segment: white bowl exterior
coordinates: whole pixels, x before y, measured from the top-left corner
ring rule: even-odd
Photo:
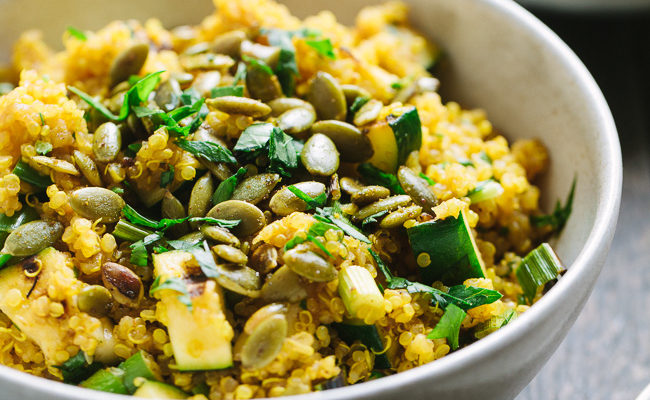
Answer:
[[[566,196],[574,176],[579,178],[573,213],[555,248],[570,270],[534,307],[510,325],[462,350],[427,365],[368,383],[300,396],[306,399],[392,399],[402,396],[418,399],[504,399],[513,397],[522,390],[556,349],[585,303],[603,264],[614,232],[620,199],[622,170],[619,145],[615,125],[601,92],[581,62],[549,29],[522,8],[509,0],[411,0],[411,16],[414,26],[443,46],[448,57],[441,81],[446,98],[468,106],[485,108],[493,124],[510,139],[538,137],[550,148],[551,168],[543,183],[545,210],[558,198]],[[95,29],[111,19],[151,15],[162,16],[165,23],[195,22],[211,8],[205,1],[163,2],[153,0],[101,2],[102,11],[86,17],[94,1],[60,0],[69,14],[54,12],[47,17],[25,15],[24,9],[52,9],[48,0],[0,1],[3,13],[0,17],[0,49],[6,52],[18,31],[37,26],[57,38],[66,25]],[[121,399],[125,397],[104,394],[44,380],[0,366],[0,398],[71,400],[76,399]],[[314,4],[298,0],[284,1],[299,15],[304,16],[326,6],[348,24],[361,6],[377,1],[369,0],[351,0]]]

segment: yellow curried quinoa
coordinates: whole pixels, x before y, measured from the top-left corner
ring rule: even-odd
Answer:
[[[535,139],[510,143],[494,129],[482,110],[464,110],[457,102],[442,103],[432,72],[441,50],[408,26],[406,5],[396,1],[362,9],[352,27],[342,26],[328,10],[300,21],[275,1],[214,0],[216,11],[197,26],[163,27],[159,21],[116,21],[95,32],[70,29],[63,35],[64,50],[57,52],[42,42],[39,32],[27,32],[14,44],[12,65],[0,74],[0,161],[0,317],[0,364],[40,376],[100,390],[142,396],[147,389],[194,399],[246,399],[298,394],[362,382],[430,363],[499,329],[536,301],[559,272],[529,290],[522,258],[564,224],[539,211],[540,189],[533,183],[549,164],[545,146]],[[436,257],[439,246],[456,246],[467,257],[453,261],[452,272],[436,272],[446,261]],[[459,231],[456,242],[428,234],[446,222]],[[396,282],[382,270],[384,263],[394,276],[422,284],[419,290]],[[92,376],[111,373],[111,384],[97,384]],[[486,296],[470,306],[466,290]],[[135,373],[124,360],[140,360]],[[441,318],[456,330],[442,328]]]

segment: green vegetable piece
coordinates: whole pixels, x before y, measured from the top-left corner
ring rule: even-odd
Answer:
[[[15,212],[13,216],[9,217],[4,214],[0,214],[0,246],[3,245],[5,240],[10,233],[15,229],[24,224],[38,219],[39,217],[37,212],[32,208],[27,206],[23,206],[20,211]]]
[[[162,188],[166,187],[171,183],[173,182],[175,173],[175,169],[173,165],[170,164],[168,170],[163,172],[161,175],[161,179],[160,186]]]
[[[43,175],[38,172],[26,163],[21,160],[15,166],[12,173],[19,177],[20,180],[28,183],[33,185],[39,189],[45,189],[52,184],[49,176]]]
[[[242,97],[244,93],[244,86],[239,85],[235,86],[231,86],[219,87],[212,89],[211,94],[211,98],[221,97],[226,96],[233,96]]]
[[[248,126],[242,133],[233,150],[240,153],[248,154],[251,157],[245,157],[248,159],[254,159],[261,151],[265,149],[270,139],[272,131],[276,128],[271,123],[258,123]]]
[[[154,294],[160,290],[166,289],[169,290],[173,290],[179,293],[177,297],[180,302],[186,306],[190,311],[193,308],[191,299],[189,295],[189,291],[187,285],[183,279],[176,277],[168,277],[165,281],[161,283],[160,280],[161,276],[157,276],[150,288],[149,294],[153,297]]]
[[[66,29],[66,30],[71,36],[77,39],[82,41],[86,41],[88,39],[87,38],[86,34],[82,31],[74,27],[70,26],[69,25]]]
[[[215,205],[222,202],[230,199],[237,185],[247,172],[247,168],[239,168],[239,170],[233,175],[221,182],[215,191],[212,197],[212,204]]]
[[[313,198],[304,192],[294,185],[289,185],[288,190],[290,191],[300,199],[307,203],[308,209],[313,209],[324,206],[327,200],[327,193],[325,192]]]
[[[468,192],[467,195],[473,205],[477,203],[495,198],[503,194],[504,190],[502,186],[496,181],[492,179],[487,180],[478,183],[476,187]]]
[[[263,29],[261,34],[265,34],[270,45],[280,47],[280,53],[278,62],[275,68],[275,73],[278,78],[284,94],[288,97],[292,97],[295,89],[295,77],[299,74],[296,61],[295,48],[291,38],[297,33],[278,29]]]
[[[459,346],[459,334],[461,325],[466,315],[465,311],[453,304],[451,304],[446,308],[445,312],[436,326],[427,336],[428,339],[435,339],[446,338],[448,343],[452,350],[456,350]]]
[[[560,200],[557,201],[553,213],[548,215],[532,216],[530,218],[531,223],[536,227],[551,226],[554,233],[559,233],[564,227],[572,211],[572,207],[577,179],[574,178],[571,188],[564,206],[562,206]]]
[[[318,54],[324,57],[332,60],[336,60],[336,54],[334,53],[334,49],[330,39],[322,39],[318,40],[307,40],[304,42],[318,52]]]
[[[114,230],[112,234],[116,237],[127,241],[136,242],[143,239],[147,236],[154,233],[150,231],[139,227],[121,218],[117,223]]]
[[[357,170],[365,182],[372,184],[383,186],[389,189],[396,194],[405,194],[396,176],[396,175],[384,172],[370,163],[363,163],[358,166]]]
[[[362,242],[370,244],[370,240],[355,226],[346,218],[337,201],[330,207],[320,208],[316,210],[318,219],[325,222],[338,226],[342,230],[348,235]]]
[[[37,153],[41,155],[45,155],[52,151],[53,147],[51,143],[42,141],[38,141],[37,140],[34,146]]]
[[[159,367],[151,355],[143,350],[140,350],[119,365],[120,369],[124,370],[123,382],[130,394],[136,391],[137,387],[134,381],[137,378],[144,378],[148,380],[155,380],[160,381],[162,378]]]
[[[229,150],[216,143],[205,141],[188,141],[184,139],[178,139],[175,144],[182,149],[198,157],[211,162],[236,164],[237,161]]]
[[[102,363],[94,362],[90,364],[87,361],[85,353],[83,351],[79,351],[76,355],[70,358],[60,365],[54,366],[56,368],[60,370],[62,374],[64,383],[72,384],[76,384],[88,378],[97,371],[102,368]]]
[[[171,385],[156,381],[146,380],[137,389],[133,394],[133,396],[139,398],[163,400],[172,399],[187,399],[189,395],[176,387]]]
[[[532,303],[539,289],[544,287],[549,282],[558,278],[564,269],[561,262],[552,248],[548,243],[543,243],[527,254],[522,260],[520,264],[514,272],[523,290],[525,298],[529,304]]]
[[[381,352],[385,351],[385,345],[379,332],[377,327],[374,325],[366,325],[357,321],[349,321],[346,323],[334,323],[331,325],[338,333],[340,339],[341,339],[349,345],[351,345],[358,340],[371,350],[377,353],[381,353],[383,354],[376,354],[374,368],[379,369],[386,369],[391,368],[391,364],[386,354]]]
[[[112,368],[103,369],[96,372],[91,376],[80,384],[81,387],[106,392],[120,394],[128,394],[128,390],[124,384],[123,379],[125,373],[122,369],[111,367]]]
[[[454,285],[463,283],[467,278],[485,278],[485,268],[471,231],[467,224],[464,212],[460,212],[458,218],[451,217],[441,220],[419,224],[407,229],[410,244],[417,263],[420,267],[424,281],[429,283],[439,280],[446,285]]]
[[[290,170],[298,167],[298,153],[302,150],[302,146],[298,146],[296,141],[290,136],[284,133],[280,128],[274,127],[270,135],[268,156],[270,161],[269,170],[276,172],[285,177],[291,177],[291,173]]]
[[[403,165],[409,155],[412,151],[420,149],[422,142],[422,134],[421,123],[417,109],[413,106],[411,109],[396,117],[391,114],[387,119],[389,125],[393,131],[397,143],[398,151],[398,165]]]

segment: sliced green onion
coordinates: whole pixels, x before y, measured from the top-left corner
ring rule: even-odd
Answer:
[[[116,225],[112,235],[123,240],[134,242],[141,240],[152,233],[151,231],[141,228],[121,218]]]
[[[79,351],[75,356],[71,357],[66,361],[60,365],[53,366],[61,371],[64,383],[76,384],[88,378],[102,367],[101,363],[95,362],[89,364],[86,356],[83,351]]]
[[[159,368],[152,356],[143,350],[140,350],[119,365],[120,369],[124,370],[123,382],[129,393],[135,392],[137,388],[134,382],[135,378],[143,378],[151,380],[162,380]]]
[[[504,190],[502,186],[494,180],[490,179],[485,181],[479,182],[476,187],[468,192],[467,196],[473,204],[492,199],[497,197],[503,194]]]
[[[532,303],[539,289],[549,282],[557,278],[564,269],[561,262],[554,251],[548,243],[543,243],[524,257],[515,272],[515,274],[523,291],[524,296],[528,303]]]
[[[23,181],[33,185],[41,189],[45,189],[52,184],[52,182],[49,177],[50,176],[43,175],[38,172],[26,163],[21,160],[16,165],[13,170],[13,174],[19,177],[21,181]]]
[[[487,321],[479,324],[474,331],[474,335],[478,340],[494,332],[502,327],[506,325],[513,320],[517,318],[518,315],[516,311],[512,309],[510,309],[499,315],[493,316]]]
[[[373,323],[384,314],[384,299],[374,279],[370,273],[366,268],[356,265],[352,265],[339,272],[339,277],[338,292],[348,312],[352,317],[360,319],[367,323]]]
[[[119,394],[128,394],[128,390],[124,384],[123,379],[125,372],[119,368],[107,368],[96,372],[91,376],[80,384],[80,386],[85,388]]]
[[[0,254],[0,269],[1,269],[6,266],[9,262],[11,260],[12,256],[8,254]]]
[[[72,26],[68,26],[66,30],[73,37],[77,39],[82,41],[86,41],[87,39],[87,35],[82,31]]]
[[[446,338],[449,346],[455,351],[459,346],[459,335],[461,324],[467,314],[459,307],[453,304],[449,304],[445,310],[445,312],[436,326],[427,336],[428,339],[435,339]]]

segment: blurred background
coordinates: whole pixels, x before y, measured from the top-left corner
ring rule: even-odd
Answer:
[[[603,400],[634,399],[650,381],[650,263],[646,257],[650,246],[650,224],[647,217],[650,207],[650,159],[649,155],[650,111],[650,0],[521,0],[523,4],[562,38],[580,58],[591,72],[605,95],[616,121],[623,153],[624,174],[623,191],[619,222],[607,263],[587,304],[566,339],[540,373],[515,400],[578,399]]]

